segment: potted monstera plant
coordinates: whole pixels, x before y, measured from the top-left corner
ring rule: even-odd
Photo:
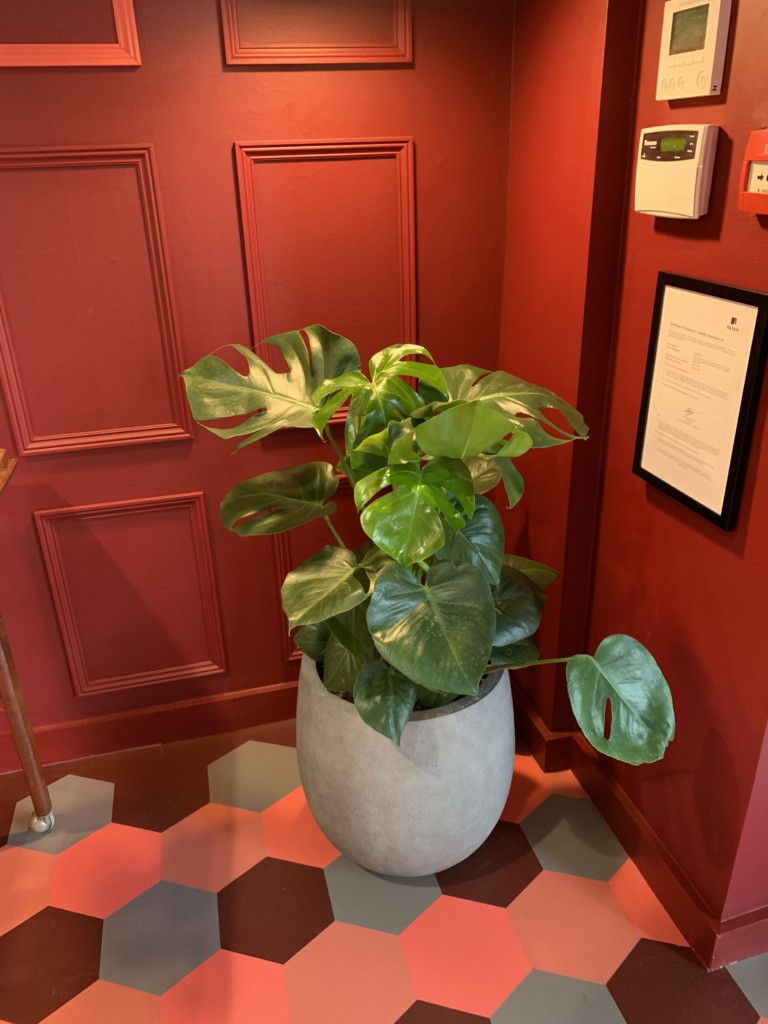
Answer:
[[[221,501],[223,525],[244,537],[274,534],[324,520],[329,542],[287,575],[281,601],[296,644],[303,652],[297,715],[297,747],[302,780],[311,809],[333,843],[364,866],[390,874],[420,875],[455,864],[483,842],[501,813],[511,779],[515,736],[508,673],[539,662],[535,638],[555,570],[505,551],[503,520],[488,494],[496,489],[513,508],[524,494],[520,467],[533,451],[587,438],[581,413],[551,391],[500,371],[489,371],[467,364],[440,368],[422,345],[391,345],[370,358],[366,375],[354,343],[318,325],[266,339],[263,357],[237,344],[205,357],[183,373],[192,414],[212,432],[244,448],[285,427],[307,428],[327,444],[319,460],[257,475],[235,485]],[[565,661],[568,695],[583,735],[602,753],[636,765],[659,759],[675,731],[670,691],[652,655],[632,636],[606,637],[594,653],[547,659]],[[335,521],[335,495],[342,479],[349,483],[365,541],[353,544]]]

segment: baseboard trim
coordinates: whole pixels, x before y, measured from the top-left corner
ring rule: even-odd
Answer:
[[[572,742],[576,733],[571,732],[556,732],[550,729],[511,674],[511,681],[515,714],[515,725],[516,735],[521,744],[527,748],[544,771],[560,771],[570,767]]]
[[[33,729],[41,761],[44,765],[116,751],[231,731],[288,719],[295,717],[297,684],[293,681],[265,687],[208,696],[186,701],[39,727]],[[18,771],[20,766],[12,736],[0,735],[0,773]]]

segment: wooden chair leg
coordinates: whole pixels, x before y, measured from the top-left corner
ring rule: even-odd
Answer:
[[[54,821],[50,796],[43,775],[35,740],[26,710],[3,620],[0,615],[0,697],[8,718],[12,735],[31,796],[34,811],[29,827],[36,832],[47,832],[53,827]]]

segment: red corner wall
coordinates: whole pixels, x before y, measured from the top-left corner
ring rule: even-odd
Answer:
[[[768,125],[768,68],[764,55],[766,12],[760,0],[735,3],[722,98],[658,103],[654,97],[663,2],[648,2],[637,24],[638,7],[602,0],[559,2],[544,26],[538,24],[534,4],[523,1],[517,6],[502,360],[512,371],[550,385],[583,408],[593,432],[583,449],[542,454],[524,473],[529,490],[517,534],[521,548],[566,570],[550,611],[547,653],[568,653],[614,632],[631,632],[651,648],[672,685],[679,731],[664,761],[631,769],[597,759],[578,743],[575,768],[703,959],[714,966],[768,949],[768,692],[762,673],[764,568],[768,562],[768,470],[765,465],[767,390],[760,403],[739,524],[726,534],[634,476],[631,469],[657,274],[661,270],[768,292],[768,222],[737,210],[737,177],[749,131]],[[721,129],[709,215],[685,223],[631,213],[634,150],[640,126],[714,121]],[[555,674],[519,681],[546,738],[569,725],[563,679]],[[528,147],[546,137],[546,161]],[[635,101],[635,54],[640,57]]]

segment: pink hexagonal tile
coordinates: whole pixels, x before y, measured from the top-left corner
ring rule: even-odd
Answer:
[[[56,858],[51,889],[50,905],[94,917],[105,918],[160,880],[161,839],[157,833],[114,823],[110,823],[59,854]]]
[[[401,933],[400,939],[418,999],[482,1016],[490,1016],[528,973],[531,963],[506,911],[502,908],[443,895]]]
[[[686,940],[659,901],[633,861],[627,860],[609,882],[610,888],[622,907],[626,915],[634,924],[640,933],[641,937],[676,945],[687,945]]]
[[[323,869],[339,856],[339,852],[324,835],[317,824],[307,804],[303,789],[296,789],[265,810],[261,816],[267,856],[294,861]]]
[[[221,949],[166,992],[162,997],[162,1024],[240,1024],[252,1024],[256,1021],[267,1021],[271,1024],[292,1024],[286,984],[282,965],[277,964]]]
[[[232,806],[209,803],[164,832],[162,836],[162,876],[165,880],[217,892],[259,862],[265,854],[262,826],[259,813]]]
[[[98,980],[59,1009],[44,1019],[43,1024],[90,1024],[90,1022],[102,1022],[112,1024],[161,1024],[161,1009],[159,997],[104,981]]]
[[[529,755],[516,755],[512,782],[508,799],[501,815],[503,820],[519,823],[552,793],[576,797],[586,797],[586,793],[570,770],[555,772],[543,772],[534,758]]]
[[[392,1024],[414,1001],[415,995],[397,936],[335,921],[284,965],[292,1014],[292,1024],[318,1024],[321,1020],[342,1024]]]
[[[48,905],[51,887],[51,879],[55,861],[54,856],[18,847],[7,846],[0,849],[0,927],[0,935],[14,928],[19,924],[31,917]]]
[[[534,967],[551,972],[605,984],[640,939],[640,932],[624,912],[607,882],[544,870],[511,904],[506,912],[514,924]]]

